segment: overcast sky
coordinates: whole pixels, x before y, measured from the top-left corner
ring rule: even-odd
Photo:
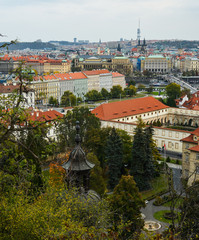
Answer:
[[[120,40],[120,38],[131,39],[136,39],[139,19],[141,28],[141,38],[152,39],[176,39],[199,40],[199,33],[198,29],[199,17],[199,0],[0,0],[0,33],[8,36],[0,39],[0,41],[9,41],[17,38],[20,41],[34,41],[38,39],[42,39],[42,41],[59,40],[73,41],[74,36],[79,40],[99,41],[100,37],[102,41]]]

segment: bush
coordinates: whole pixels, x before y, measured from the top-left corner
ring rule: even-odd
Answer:
[[[155,199],[154,203],[153,204],[153,205],[158,206],[162,205],[163,201],[163,199],[159,196],[158,195]]]
[[[166,158],[166,162],[171,162],[171,160],[169,156]]]
[[[179,166],[180,162],[178,158],[176,161],[176,165],[177,163]]]

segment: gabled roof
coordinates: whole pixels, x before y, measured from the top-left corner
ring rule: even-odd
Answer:
[[[82,72],[88,76],[95,75],[97,75],[107,73],[111,73],[106,69],[102,69],[100,70],[94,70],[88,71],[84,71]]]
[[[49,121],[54,120],[58,118],[62,118],[63,116],[64,115],[59,112],[55,110],[49,110],[44,112],[40,111],[33,111],[30,115],[30,120],[35,121],[39,121],[41,122],[45,121]]]
[[[140,114],[147,112],[169,108],[165,105],[156,99],[150,96],[150,97],[139,98],[128,100],[115,102],[103,104],[93,110],[92,113],[97,117],[102,120],[110,120],[119,118],[129,116]]]

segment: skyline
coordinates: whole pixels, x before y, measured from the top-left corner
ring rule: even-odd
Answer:
[[[136,40],[137,36],[137,29],[140,18],[141,39],[146,38],[146,40],[156,39],[159,40],[168,39],[191,40],[199,40],[199,32],[194,28],[199,19],[198,11],[199,9],[199,2],[196,0],[163,0],[103,0],[96,2],[89,0],[25,0],[18,0],[17,2],[13,0],[0,0],[1,7],[0,12],[2,22],[0,32],[8,37],[1,37],[0,41],[8,41],[16,39],[23,42],[28,41],[32,42],[40,39],[45,42],[50,40],[67,41],[73,41],[73,37],[79,40],[88,40],[91,42],[98,42],[100,38],[103,41],[118,41],[120,38]]]

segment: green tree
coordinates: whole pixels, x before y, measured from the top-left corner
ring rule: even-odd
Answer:
[[[180,87],[181,86],[175,83],[170,83],[170,84],[166,86],[166,93],[168,97],[167,100],[167,105],[171,106],[172,107],[176,107],[175,100],[176,99],[180,96],[180,91],[181,91]]]
[[[57,99],[52,96],[49,98],[49,104],[53,105],[54,106],[58,105],[58,103]]]
[[[88,153],[87,156],[88,161],[94,163],[95,165],[93,169],[91,170],[90,177],[90,189],[91,189],[97,192],[98,194],[103,195],[106,189],[106,185],[105,180],[103,176],[103,171],[100,165],[100,161],[97,158],[93,153]]]
[[[121,231],[120,235],[120,239],[136,239],[135,234],[140,232],[144,224],[144,222],[141,217],[141,207],[144,207],[145,205],[144,201],[142,199],[138,189],[134,180],[132,176],[122,176],[119,182],[119,183],[114,189],[113,193],[110,197],[110,204],[112,209],[114,213],[114,225],[116,229],[117,229],[121,222],[125,223]]]
[[[72,93],[69,91],[65,91],[61,98],[61,105],[66,106],[75,106],[76,104],[76,96]]]
[[[79,121],[80,129],[80,134],[83,141],[83,146],[85,145],[87,141],[90,137],[89,133],[91,132],[93,134],[100,128],[101,124],[100,125],[100,120],[95,115],[90,112],[88,108],[81,107],[79,108],[75,108],[71,111],[68,111],[67,115],[61,120],[58,127],[58,131],[59,145],[61,151],[65,151],[65,147],[71,147],[75,145],[75,136],[76,132],[75,128],[76,124],[76,121]]]
[[[97,101],[102,99],[102,94],[96,90],[92,90],[88,92],[85,94],[85,96],[88,101]]]
[[[119,98],[120,96],[121,93],[122,95],[122,87],[119,85],[115,85],[117,86],[113,86],[110,91],[112,98]]]
[[[108,166],[108,180],[109,188],[112,190],[118,183],[121,176],[122,167],[123,157],[123,149],[122,142],[120,137],[117,133],[114,127],[112,129],[108,138],[107,141],[105,148],[105,152]]]
[[[109,99],[110,95],[110,93],[104,88],[101,89],[101,94],[104,99]]]

